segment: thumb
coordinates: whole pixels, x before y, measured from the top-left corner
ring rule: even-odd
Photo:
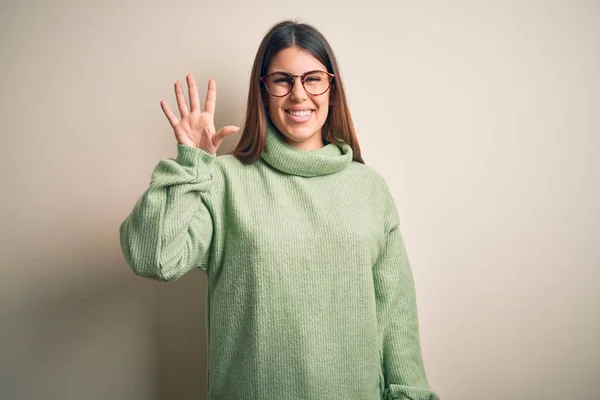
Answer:
[[[226,126],[222,128],[216,133],[216,135],[220,141],[240,130],[240,128],[236,126]]]

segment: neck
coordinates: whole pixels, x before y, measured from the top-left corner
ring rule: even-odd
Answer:
[[[351,147],[345,143],[331,143],[324,145],[321,143],[319,148],[314,148],[308,151],[294,147],[286,142],[283,136],[274,125],[269,124],[267,134],[265,146],[261,155],[262,159],[276,169],[287,174],[309,177],[331,174],[342,170],[352,162],[353,155]]]

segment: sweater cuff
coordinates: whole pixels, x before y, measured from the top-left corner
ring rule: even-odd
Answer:
[[[177,154],[176,161],[183,166],[190,167],[196,167],[200,165],[209,166],[213,162],[216,157],[216,154],[211,154],[199,148],[189,145],[177,144]]]
[[[394,384],[390,384],[388,388],[385,389],[383,397],[384,400],[439,400],[439,396],[435,393],[428,389],[417,387],[402,385]]]

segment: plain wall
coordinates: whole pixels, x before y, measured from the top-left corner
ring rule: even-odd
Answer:
[[[162,97],[176,110],[172,82],[194,73],[204,100],[207,78],[215,76],[218,87],[216,125],[242,125],[251,66],[261,38],[273,24],[284,18],[299,18],[323,31],[337,55],[365,161],[385,175],[399,209],[402,230],[415,277],[424,361],[431,387],[445,400],[556,399],[585,400],[599,397],[600,277],[600,156],[600,1],[312,1],[52,1],[1,1],[0,16],[0,135],[0,396],[3,400],[28,399],[203,399],[205,390],[204,274],[196,270],[175,283],[163,284],[134,276],[120,253],[118,227],[149,183],[150,173],[161,158],[176,155],[176,141],[158,103]],[[225,141],[220,153],[231,150],[239,135]]]

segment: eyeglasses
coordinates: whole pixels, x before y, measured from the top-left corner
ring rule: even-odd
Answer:
[[[314,70],[316,71],[309,71],[301,75],[294,75],[284,72],[275,72],[262,77],[259,79],[263,83],[268,93],[276,97],[283,97],[287,95],[292,91],[295,79],[295,77],[300,77],[303,86],[306,92],[311,95],[320,95],[326,92],[329,88],[334,77],[334,74],[323,71]]]

